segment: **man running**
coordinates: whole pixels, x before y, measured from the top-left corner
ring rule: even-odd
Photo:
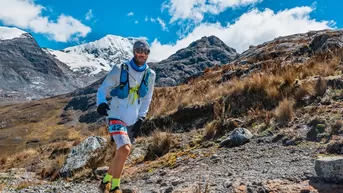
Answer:
[[[139,39],[133,44],[133,52],[134,56],[131,60],[127,61],[123,64],[115,65],[105,78],[98,90],[97,95],[97,112],[101,115],[107,116],[108,126],[111,139],[115,141],[117,150],[115,155],[112,159],[108,171],[105,175],[101,183],[101,188],[104,189],[109,182],[111,184],[110,193],[120,193],[120,181],[125,162],[130,152],[134,139],[140,131],[140,127],[146,116],[152,99],[154,88],[156,73],[146,64],[150,50],[148,43],[144,40]],[[106,96],[109,94],[112,98],[109,106],[107,103]]]

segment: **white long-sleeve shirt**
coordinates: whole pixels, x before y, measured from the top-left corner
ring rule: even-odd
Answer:
[[[108,115],[108,118],[115,118],[121,120],[129,126],[133,125],[140,117],[146,117],[152,98],[155,83],[156,73],[151,69],[148,85],[148,93],[144,97],[134,101],[133,102],[134,96],[132,92],[127,98],[123,99],[116,97],[112,97],[109,107],[111,109],[107,111]],[[106,97],[110,92],[113,89],[119,85],[120,81],[121,65],[115,65],[112,69],[107,75],[105,79],[102,83],[98,90],[97,95],[97,106],[103,103],[107,103]],[[131,88],[141,84],[143,77],[145,72],[139,72],[133,69],[129,63],[128,66],[128,70],[129,74],[128,78],[129,80],[129,84]],[[140,102],[137,101],[140,100]]]

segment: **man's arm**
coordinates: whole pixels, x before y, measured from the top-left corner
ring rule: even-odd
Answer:
[[[139,100],[141,100],[141,104],[138,115],[139,118],[145,118],[148,112],[149,108],[152,98],[154,90],[155,80],[156,76],[155,72],[151,69],[151,73],[149,79],[149,81],[148,86],[149,84],[148,93],[144,97]]]
[[[118,71],[118,69],[115,65],[112,70],[108,73],[98,90],[97,93],[97,106],[98,106],[103,103],[107,103],[106,97],[109,92],[111,88],[115,87],[116,84],[117,86],[116,75]]]

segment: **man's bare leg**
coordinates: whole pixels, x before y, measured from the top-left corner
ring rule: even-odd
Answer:
[[[114,158],[112,158],[109,169],[109,174],[112,175],[113,178],[120,178],[124,167],[125,162],[130,152],[131,147],[129,146],[131,145],[124,145],[117,150]]]
[[[117,186],[117,182],[119,187],[120,181],[120,180],[125,163],[126,160],[130,152],[131,146],[129,145],[124,145],[117,150],[114,158],[112,158],[109,169],[108,173],[112,176],[112,183],[114,183],[111,188],[113,188]]]

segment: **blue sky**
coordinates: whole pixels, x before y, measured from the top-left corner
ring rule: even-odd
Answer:
[[[61,49],[82,43],[96,40],[110,34],[126,37],[145,37],[152,46],[152,60],[162,60],[179,49],[188,46],[191,42],[204,36],[216,35],[228,45],[241,52],[247,49],[249,45],[256,45],[280,36],[328,28],[343,28],[343,15],[338,13],[343,5],[343,1],[335,0],[217,0],[148,0],[144,1],[84,0],[0,0],[0,26],[17,27],[33,34],[40,46],[55,49]]]

